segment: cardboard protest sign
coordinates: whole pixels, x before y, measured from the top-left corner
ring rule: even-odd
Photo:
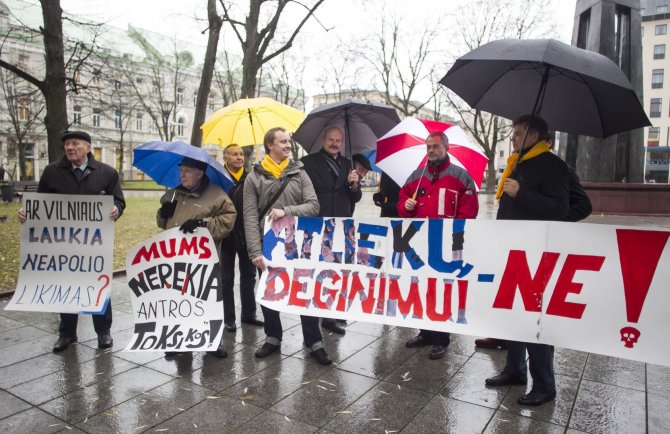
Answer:
[[[209,231],[203,227],[190,234],[184,234],[176,228],[165,231],[133,247],[126,255],[126,272],[131,295],[135,325],[133,335],[125,351],[215,351],[223,334],[223,310],[220,267],[217,249]]]
[[[670,263],[669,230],[555,222],[427,219],[371,219],[286,217],[265,225],[263,253],[269,265],[259,281],[257,300],[266,307],[295,314],[336,318],[548,344],[579,350],[670,366],[670,348],[665,343],[670,324],[668,313],[670,306]]]
[[[114,205],[111,195],[71,195],[28,193],[23,195],[23,207],[28,217],[20,229],[20,268],[16,292],[5,309],[47,312],[101,314],[105,309],[111,294],[111,278],[113,269],[114,223],[109,216]]]

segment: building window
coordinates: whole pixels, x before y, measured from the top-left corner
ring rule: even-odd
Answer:
[[[665,44],[656,44],[658,45],[654,45],[654,59],[663,59],[665,58],[665,54],[666,46]]]
[[[136,116],[136,130],[138,131],[142,131],[143,121],[143,115],[140,113],[139,112]]]
[[[75,105],[73,111],[73,124],[80,125],[81,125],[81,106],[79,106]]]
[[[92,125],[95,127],[100,127],[101,121],[101,113],[100,109],[94,109],[92,115]]]
[[[179,117],[177,120],[177,135],[180,136],[184,136],[184,130],[185,118],[183,117]]]
[[[194,92],[193,95],[193,106],[195,107],[197,104],[197,92]]]
[[[100,84],[100,79],[101,71],[97,69],[96,68],[93,72],[92,83],[93,86],[99,86]]]
[[[22,70],[27,71],[29,68],[29,56],[25,54],[19,54],[18,58],[17,67]]]
[[[660,127],[650,127],[648,133],[648,141],[647,146],[658,146],[658,144],[660,136]]]
[[[499,153],[499,157],[502,157],[500,158],[504,157],[505,152],[504,150],[500,150]]]
[[[663,14],[668,13],[669,9],[668,5],[662,5],[656,7],[656,13],[659,14]]]
[[[114,81],[114,86],[115,90],[120,90],[122,86],[121,81],[117,80]]]
[[[184,103],[184,90],[182,87],[178,87],[180,88],[177,88],[176,97],[176,104],[179,105],[183,105]]]
[[[662,102],[661,98],[652,98],[650,101],[650,117],[660,117],[661,115],[661,110]]]
[[[21,98],[17,100],[17,113],[19,121],[28,121],[30,117],[30,99],[25,98]]]
[[[664,69],[653,69],[652,72],[652,88],[661,88],[663,87],[664,75]]]
[[[667,33],[667,24],[663,24],[661,25],[656,25],[655,28],[655,35],[666,35]]]
[[[114,118],[114,122],[116,130],[121,128],[121,110],[117,109],[115,111]]]

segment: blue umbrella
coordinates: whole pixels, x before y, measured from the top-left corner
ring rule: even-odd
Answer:
[[[154,141],[143,144],[134,149],[133,166],[141,170],[159,184],[171,188],[177,187],[180,183],[179,164],[185,156],[209,164],[206,173],[211,183],[221,186],[227,193],[233,187],[234,183],[231,177],[223,165],[212,159],[206,151],[181,141],[170,142]]]
[[[376,150],[372,150],[363,152],[361,153],[366,156],[370,162],[371,168],[374,172],[381,173],[382,173],[382,170],[375,164],[376,162],[377,151]]]

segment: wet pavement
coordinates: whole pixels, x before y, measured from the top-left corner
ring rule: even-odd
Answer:
[[[358,322],[348,323],[346,336],[324,333],[325,346],[335,363],[327,367],[316,364],[303,348],[298,316],[281,314],[285,330],[281,353],[259,360],[252,355],[264,339],[263,329],[244,324],[234,333],[224,332],[229,357],[221,360],[199,352],[166,360],[161,352],[131,353],[121,351],[130,338],[132,324],[130,299],[124,276],[113,279],[114,347],[110,350],[97,350],[97,340],[90,319],[81,316],[78,331],[79,342],[58,355],[50,351],[57,337],[58,318],[56,314],[3,311],[8,299],[0,300],[0,433],[90,432],[95,433],[183,432],[294,433],[327,432],[390,432],[425,433],[442,432],[655,433],[670,432],[670,368],[558,348],[555,359],[558,395],[555,402],[536,408],[519,406],[515,401],[528,387],[485,388],[484,379],[499,371],[504,365],[504,351],[476,349],[473,337],[453,335],[446,358],[436,361],[427,359],[429,348],[409,349],[403,343],[417,332],[410,329]],[[603,216],[591,216],[590,222],[670,227],[670,218]],[[482,218],[493,218],[495,211],[491,196],[482,196]],[[378,216],[373,206],[358,206],[356,216]]]

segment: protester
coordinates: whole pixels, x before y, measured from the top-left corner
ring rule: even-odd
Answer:
[[[109,165],[96,161],[91,151],[91,138],[88,133],[81,131],[66,131],[62,136],[65,154],[59,161],[47,165],[40,179],[37,192],[44,193],[79,195],[113,195],[114,205],[109,216],[114,222],[121,216],[126,206],[117,171]],[[72,343],[77,341],[78,314],[60,313],[59,337],[53,348],[54,353],[65,350]],[[113,342],[110,331],[112,323],[112,308],[111,299],[102,315],[92,315],[93,322],[95,331],[98,337],[98,348],[112,348]],[[26,216],[24,209],[19,209],[19,219],[21,223],[25,222]]]
[[[426,166],[415,170],[409,177],[400,191],[397,210],[401,217],[422,218],[449,218],[454,220],[452,251],[452,260],[462,262],[463,234],[463,220],[459,219],[475,218],[478,212],[478,202],[475,183],[467,171],[451,163],[448,154],[448,137],[443,133],[431,133],[426,140],[426,145],[428,161]],[[406,343],[406,347],[419,347],[432,345],[429,359],[442,359],[450,342],[450,333],[422,329],[419,334]]]
[[[322,141],[322,148],[319,152],[305,156],[301,160],[304,165],[304,169],[313,184],[320,206],[319,216],[334,217],[352,217],[354,210],[355,204],[360,201],[362,194],[360,187],[360,174],[354,169],[353,162],[340,154],[344,143],[344,133],[339,127],[334,126],[326,129],[323,134]],[[334,319],[322,318],[321,323],[322,327],[335,333],[345,335],[345,330]]]
[[[207,163],[187,157],[184,157],[179,164],[180,174],[180,185],[173,189],[168,189],[160,200],[161,206],[158,210],[156,216],[157,226],[163,229],[178,227],[183,233],[192,233],[200,228],[207,228],[211,234],[218,252],[221,245],[221,241],[231,233],[235,222],[236,213],[232,202],[223,189],[216,185],[211,183],[205,172],[208,167]],[[222,337],[218,349],[207,353],[224,359],[227,355]],[[182,352],[166,352],[166,357],[176,356]]]
[[[224,304],[224,323],[225,329],[231,332],[236,332],[236,321],[234,295],[235,259],[238,258],[240,299],[241,303],[241,323],[257,326],[263,326],[264,322],[256,318],[256,306],[254,293],[256,270],[248,255],[244,231],[243,204],[243,189],[247,174],[244,166],[245,158],[242,149],[236,144],[230,144],[224,150],[224,157],[225,167],[234,181],[234,186],[228,193],[235,207],[237,214],[234,227],[230,235],[222,240],[221,253],[223,298]]]
[[[399,195],[401,187],[389,176],[385,173],[381,173],[380,181],[377,192],[373,196],[373,200],[376,206],[381,207],[380,216],[383,217],[399,217],[397,206]]]
[[[497,220],[565,220],[569,209],[569,201],[570,179],[568,167],[562,160],[549,151],[547,123],[538,116],[532,117],[525,115],[513,121],[512,145],[515,152],[510,157],[500,182],[496,197],[500,200]],[[527,372],[529,369],[533,382],[531,391],[518,399],[519,405],[539,405],[555,399],[556,393],[553,363],[554,348],[544,344],[507,341],[508,350],[505,367],[501,373],[485,380],[488,386],[527,385]],[[526,360],[526,350],[529,358],[527,367]],[[521,152],[521,162],[517,164]]]
[[[567,216],[563,220],[573,222],[581,221],[590,215],[592,211],[592,205],[590,200],[583,188],[578,176],[572,168],[568,165],[569,175],[569,208]],[[489,349],[506,349],[507,345],[506,341],[502,339],[490,338],[475,339],[475,345],[480,348]],[[548,143],[550,148],[553,148],[553,138],[556,133],[550,132]]]
[[[266,155],[262,162],[254,166],[254,171],[247,176],[244,188],[243,213],[248,252],[253,264],[262,272],[266,267],[262,252],[262,242],[265,217],[269,217],[274,222],[286,216],[316,216],[319,212],[319,202],[309,177],[302,169],[302,163],[289,160],[291,152],[291,139],[284,128],[272,128],[265,133],[264,144]],[[256,351],[255,357],[264,358],[280,350],[283,333],[279,312],[265,307],[261,306],[265,322],[264,326],[266,337],[265,343]],[[304,343],[310,352],[310,356],[324,366],[332,363],[324,347],[317,317],[303,316],[301,320]]]
[[[352,162],[354,166],[354,169],[357,173],[359,177],[359,184],[371,170],[371,164],[368,158],[363,154],[359,153],[352,156]]]

